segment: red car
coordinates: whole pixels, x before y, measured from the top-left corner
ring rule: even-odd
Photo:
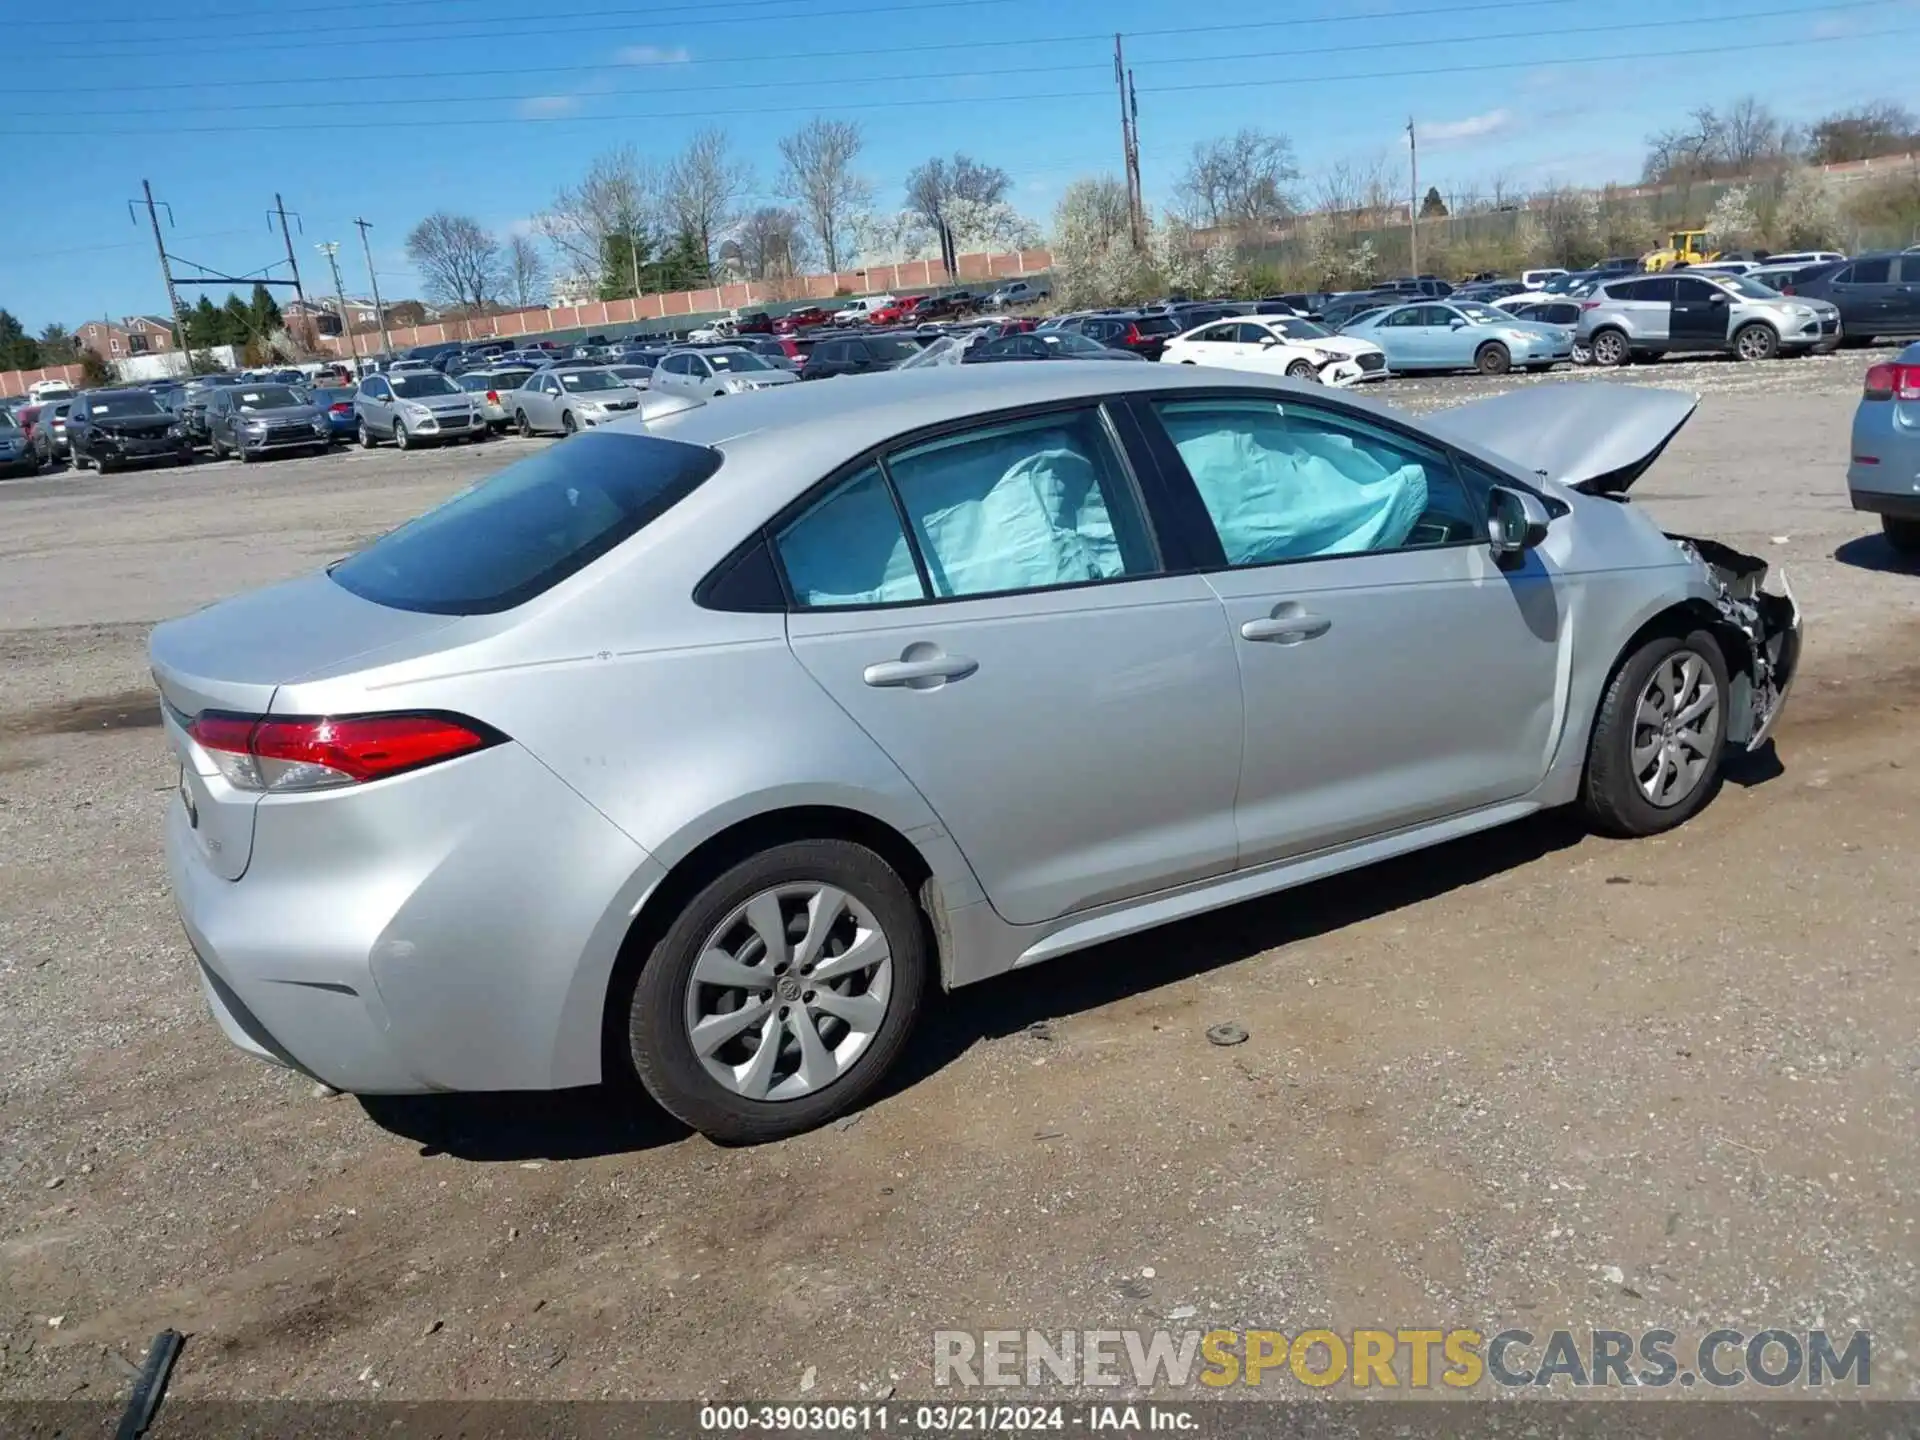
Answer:
[[[791,334],[801,330],[831,324],[830,313],[819,306],[806,306],[774,319],[772,327],[775,334]]]
[[[875,310],[869,318],[871,323],[877,325],[889,325],[906,323],[916,319],[916,311],[930,297],[923,295],[899,297],[888,305]]]

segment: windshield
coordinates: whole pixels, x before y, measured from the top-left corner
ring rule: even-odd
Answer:
[[[718,351],[709,353],[706,357],[716,372],[735,371],[767,371],[775,368],[758,355],[745,351]]]
[[[307,403],[291,389],[285,386],[242,387],[234,396],[234,403],[242,409],[268,409],[297,407]]]
[[[1037,339],[1049,348],[1070,355],[1105,354],[1108,348],[1080,333],[1071,331],[1054,331],[1044,335],[1036,334],[1026,338]]]
[[[499,612],[524,603],[616,547],[688,495],[718,470],[722,457],[714,450],[650,436],[589,432],[522,460],[385,536],[330,570],[333,581],[363,599],[397,609],[451,615]]]
[[[458,387],[444,376],[432,371],[422,372],[400,372],[389,376],[395,396],[408,399],[419,399],[428,397],[461,394]]]
[[[573,370],[557,372],[562,385],[567,391],[576,393],[606,391],[625,388],[619,380],[605,370],[597,369]]]
[[[94,394],[88,399],[87,408],[93,417],[118,418],[136,416],[153,416],[165,413],[147,392],[107,393]]]
[[[1516,317],[1511,313],[1485,304],[1473,303],[1463,303],[1452,307],[1473,322],[1480,324],[1512,324]]]
[[[1269,322],[1270,328],[1291,340],[1306,340],[1326,338],[1333,334],[1330,330],[1309,320],[1293,318],[1285,318]]]
[[[1719,275],[1708,278],[1744,297],[1758,299],[1779,298],[1779,292],[1770,286],[1745,275]]]

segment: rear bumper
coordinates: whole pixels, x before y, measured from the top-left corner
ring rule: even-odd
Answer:
[[[658,866],[521,747],[511,744],[351,791],[273,798],[257,806],[252,857],[241,881],[223,880],[206,865],[178,797],[169,805],[165,847],[172,886],[211,1012],[231,1043],[256,1058],[298,1069],[339,1089],[360,1093],[559,1088],[599,1080],[602,1011],[609,977],[629,918]]]
[[[1853,510],[1898,518],[1920,520],[1920,494],[1895,494],[1869,490],[1849,489]]]

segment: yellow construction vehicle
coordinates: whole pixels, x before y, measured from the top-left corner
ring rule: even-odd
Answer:
[[[1704,230],[1683,230],[1670,233],[1668,247],[1654,250],[1641,257],[1643,270],[1653,272],[1668,270],[1681,263],[1691,266],[1709,262],[1718,258],[1719,250],[1709,250],[1707,243],[1708,232]]]

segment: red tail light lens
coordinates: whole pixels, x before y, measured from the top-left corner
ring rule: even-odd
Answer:
[[[1124,344],[1133,345],[1142,343],[1142,336],[1136,324],[1129,323],[1124,339]]]
[[[353,407],[350,402],[338,401],[332,403],[329,407],[330,414],[343,415],[352,413]]]
[[[495,405],[499,405],[499,399],[497,391],[489,390],[485,394],[485,399],[488,404]]]
[[[206,712],[192,720],[187,733],[212,757],[229,783],[240,789],[280,793],[320,790],[382,779],[482,749],[505,738],[489,728],[462,717],[432,713],[323,717],[278,717]]]
[[[1895,362],[1885,362],[1871,366],[1866,374],[1863,394],[1865,399],[1911,401],[1920,400],[1920,364],[1903,364]]]
[[[1582,311],[1590,310],[1599,308],[1602,302],[1598,300],[1589,299],[1581,302],[1580,307]]]

